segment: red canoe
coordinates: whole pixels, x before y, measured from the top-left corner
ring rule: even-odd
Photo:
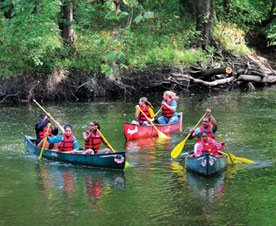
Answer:
[[[153,137],[158,136],[158,134],[156,130],[153,126],[148,126],[136,125],[129,123],[124,123],[124,133],[125,137],[127,140],[141,138]],[[157,129],[163,133],[167,135],[173,132],[178,131],[182,131],[182,112],[181,112],[179,113],[178,114],[179,120],[177,123],[168,125],[159,125],[161,124],[156,125]]]

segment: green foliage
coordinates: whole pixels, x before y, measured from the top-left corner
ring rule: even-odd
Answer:
[[[274,19],[271,23],[266,26],[266,34],[269,41],[269,45],[274,45],[275,47],[276,43],[276,19]]]
[[[206,62],[209,58],[208,54],[213,55],[215,50],[209,47],[208,53],[198,48],[199,33],[195,28],[195,20],[193,12],[194,2],[174,0],[166,1],[151,1],[123,0],[118,8],[113,0],[98,1],[92,0],[73,0],[74,8],[74,19],[73,23],[75,43],[74,47],[68,46],[62,39],[58,23],[61,17],[60,9],[64,0],[6,0],[0,2],[0,27],[1,31],[0,38],[0,75],[19,74],[23,71],[50,72],[56,67],[62,67],[66,69],[80,69],[88,72],[103,73],[107,75],[115,75],[123,69],[140,70],[147,70],[153,67],[160,67],[167,66],[174,67],[187,66],[200,61]],[[223,7],[223,0],[215,1],[217,19],[213,22],[212,34],[214,38],[223,48],[236,54],[251,54],[245,42],[245,32],[252,29],[266,19],[271,8],[271,1],[267,0],[260,1],[252,0],[232,0],[229,9],[230,13],[226,13]],[[270,45],[276,45],[276,22],[274,21],[266,27],[265,31]],[[12,19],[5,18],[4,13],[9,7],[13,3]]]
[[[245,40],[245,32],[241,29],[237,27],[237,25],[230,23],[217,22],[215,26],[213,28],[213,38],[225,49],[232,52],[237,55],[251,54],[251,50],[247,47]]]

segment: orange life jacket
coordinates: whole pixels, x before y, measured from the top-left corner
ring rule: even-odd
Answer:
[[[174,116],[174,112],[176,111],[171,111],[167,106],[163,104],[162,107],[162,115],[168,118],[170,118]],[[171,106],[171,105],[174,100],[175,99],[171,99],[167,104],[167,105]]]
[[[202,126],[198,127],[200,128],[200,133],[203,133],[201,132],[206,131],[208,133],[208,137],[214,139],[215,139],[215,137],[211,130],[212,127],[213,126],[209,124],[208,128],[206,129]],[[198,138],[197,141],[198,143],[200,140],[200,138]]]
[[[139,122],[139,124],[141,124],[145,121],[148,121],[146,117],[144,116],[146,115],[149,119],[150,118],[150,114],[149,109],[150,106],[148,105],[144,107],[140,107],[140,108],[145,114],[145,115],[140,111],[139,116],[137,122]]]
[[[58,150],[59,152],[64,151],[72,151],[74,146],[73,141],[74,135],[72,134],[68,137],[64,134],[66,133],[61,134],[63,135],[63,139],[59,144]]]
[[[89,149],[93,149],[96,154],[99,151],[100,147],[102,141],[101,136],[97,130],[96,134],[94,133],[92,133],[91,137],[86,141],[85,142],[85,150]],[[90,130],[87,130],[86,133],[88,135],[90,134]]]
[[[203,146],[202,152],[203,156],[205,154],[211,154],[215,155],[218,154],[217,150],[217,146],[211,141],[210,140],[208,144],[208,140],[207,143],[206,142]]]
[[[38,136],[41,140],[44,139],[45,135],[47,131],[48,126],[49,122],[43,129],[43,130],[39,132]],[[50,127],[48,133],[49,137],[53,136],[52,135],[52,127]]]

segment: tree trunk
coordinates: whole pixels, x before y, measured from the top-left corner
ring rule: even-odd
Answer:
[[[12,19],[12,12],[13,8],[14,8],[12,3],[8,4],[10,3],[5,3],[6,0],[0,0],[0,3],[3,3],[4,5],[5,6],[1,7],[1,11],[4,11],[4,15],[6,19]]]
[[[210,46],[211,38],[211,26],[212,12],[214,7],[214,3],[213,0],[196,0],[196,30],[201,32],[201,34],[202,40],[200,41],[200,45],[204,50],[209,44]]]
[[[62,20],[59,26],[61,30],[62,36],[64,38],[65,42],[69,43],[69,45],[73,46],[75,41],[74,38],[74,32],[72,24],[73,20],[73,4],[72,0],[64,0],[61,10],[62,18]]]
[[[223,8],[226,14],[228,14],[230,12],[230,8],[231,0],[223,0]]]

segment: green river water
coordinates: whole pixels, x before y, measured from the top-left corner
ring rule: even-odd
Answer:
[[[178,111],[184,112],[183,133],[175,133],[170,140],[148,139],[126,142],[123,133],[123,122],[134,119],[135,106],[139,97],[119,100],[98,99],[92,102],[66,102],[41,104],[63,125],[69,123],[73,125],[73,131],[81,146],[83,145],[81,133],[87,129],[90,120],[100,121],[102,132],[115,149],[127,152],[127,160],[131,165],[122,172],[107,170],[101,170],[44,160],[40,161],[24,149],[23,134],[34,135],[34,123],[39,120],[40,110],[34,103],[0,107],[0,225],[276,225],[276,165],[275,142],[276,88],[269,89],[252,93],[239,93],[235,92],[208,97],[204,96],[182,97],[178,100]],[[181,156],[174,163],[169,156],[174,146],[185,138],[189,130],[201,117],[207,107],[211,108],[219,126],[218,134],[223,134],[230,151],[237,156],[254,160],[257,164],[228,166],[224,172],[209,178],[199,176],[185,170],[184,165],[185,153],[191,150],[195,141],[187,141]],[[154,94],[149,98],[157,111],[160,105],[162,94]]]

